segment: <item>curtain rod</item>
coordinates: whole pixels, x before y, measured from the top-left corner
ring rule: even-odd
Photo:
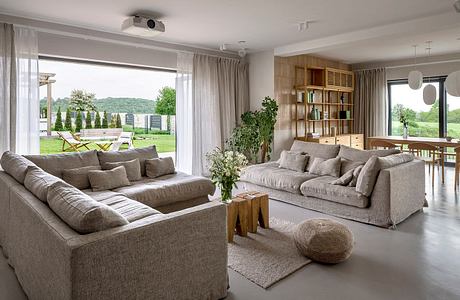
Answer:
[[[363,71],[377,69],[381,68],[388,69],[394,69],[408,67],[420,66],[427,65],[439,64],[456,62],[460,62],[460,59],[450,59],[452,60],[447,60],[431,62],[418,63],[414,64],[415,63],[410,64],[406,64],[391,66],[377,66],[372,68],[354,69],[351,71]]]

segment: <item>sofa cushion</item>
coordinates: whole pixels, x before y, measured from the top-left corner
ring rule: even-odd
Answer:
[[[364,163],[373,156],[383,157],[386,156],[393,154],[400,153],[400,150],[394,149],[387,149],[367,150],[363,150],[357,149],[342,145],[340,145],[340,150],[338,154],[339,157],[352,161],[358,162],[362,162]]]
[[[43,202],[47,202],[47,197],[48,191],[52,184],[58,181],[62,181],[61,179],[46,172],[36,166],[29,166],[27,170],[26,176],[24,180],[24,185],[26,188],[28,190]]]
[[[301,192],[304,196],[308,196],[322,199],[334,202],[357,207],[362,208],[367,207],[369,203],[369,199],[365,196],[357,192],[355,188],[346,186],[336,185],[331,184],[336,178],[329,176],[323,176],[304,182],[301,186]]]
[[[356,187],[356,191],[366,196],[370,196],[373,190],[378,175],[380,171],[380,165],[379,160],[377,156],[372,156],[366,163],[363,167],[357,179]]]
[[[98,166],[90,166],[70,169],[66,169],[62,171],[62,179],[66,182],[81,190],[85,189],[90,188],[90,184],[88,176],[89,171],[94,170],[101,170],[101,168],[98,164]]]
[[[122,151],[99,151],[97,154],[101,165],[104,170],[106,168],[104,163],[112,162],[116,162],[127,161],[132,160],[138,158],[140,163],[141,171],[142,176],[145,176],[146,172],[145,167],[145,160],[147,159],[158,158],[158,156],[155,145],[153,145],[148,147],[142,148],[131,149]]]
[[[319,157],[325,159],[335,158],[339,152],[340,146],[338,145],[331,145],[299,141],[300,140],[295,140],[290,150],[295,151],[303,152],[309,155],[310,157],[309,161],[307,165],[307,171],[309,171],[310,167],[314,160],[314,158]]]
[[[283,150],[280,156],[279,165],[280,163],[280,168],[288,169],[291,170],[299,172],[305,172],[306,166],[307,162],[308,164],[309,156],[307,155],[302,153]]]
[[[174,162],[172,158],[170,157],[167,157],[163,158],[159,158],[149,159],[145,161],[146,165],[146,175],[151,178],[154,178],[170,174],[174,174],[175,172]]]
[[[317,157],[318,158],[315,158],[311,166],[310,167],[310,172],[311,174],[322,175],[326,175],[335,177],[339,177],[340,175],[340,170],[341,164],[340,159],[338,156],[337,158],[325,159]]]
[[[120,166],[122,166],[125,168],[129,181],[137,181],[142,179],[141,169],[139,159],[137,158],[132,160],[127,161],[115,162],[108,162],[104,164],[104,169],[110,170]]]
[[[49,188],[47,200],[51,209],[66,223],[77,232],[84,234],[105,230],[111,228],[128,224],[128,220],[119,213],[105,204],[96,201],[72,186],[62,181],[58,181]]]
[[[99,162],[96,149],[91,151],[79,152],[67,153],[44,155],[26,155],[25,157],[34,163],[42,169],[47,172],[62,179],[62,171],[65,169],[71,169],[89,166],[100,166]]]
[[[5,151],[0,159],[0,163],[4,171],[11,176],[17,181],[22,184],[24,184],[24,180],[27,173],[27,167],[35,165],[31,161],[18,154],[9,151]]]
[[[130,222],[133,222],[140,219],[157,214],[161,214],[160,212],[152,208],[137,201],[130,199],[123,195],[116,195],[99,201],[97,201],[104,204],[108,206],[116,211]]]
[[[115,192],[121,193],[134,200],[136,200],[149,206],[154,208],[174,203],[207,196],[215,193],[215,185],[207,178],[189,175],[179,172],[176,173],[155,178],[146,178],[129,186],[114,189]]]
[[[307,173],[303,173],[281,168],[279,168],[279,164],[274,162],[267,163],[246,167],[241,174],[241,181],[244,181],[262,186],[279,190],[300,194],[300,187],[302,183],[313,178],[317,177],[319,176]]]
[[[120,166],[110,170],[93,170],[88,172],[88,176],[91,187],[93,191],[109,190],[125,186],[129,186],[130,182],[127,176],[126,171],[124,166]]]
[[[383,169],[390,168],[397,165],[412,161],[414,160],[414,155],[410,153],[401,153],[397,154],[389,155],[385,157],[379,157],[379,162],[382,170]]]

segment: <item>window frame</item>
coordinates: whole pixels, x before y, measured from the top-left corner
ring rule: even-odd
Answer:
[[[445,86],[445,81],[447,77],[443,75],[441,76],[432,76],[423,78],[423,83],[431,83],[435,82],[439,83],[439,119],[439,131],[438,136],[444,138],[447,131],[447,119],[446,102],[447,96]],[[392,107],[391,90],[392,86],[397,85],[408,84],[408,79],[397,79],[393,80],[387,80],[388,114],[388,128],[387,132],[390,137],[392,133]]]

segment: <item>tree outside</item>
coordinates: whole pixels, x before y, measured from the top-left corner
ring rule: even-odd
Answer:
[[[102,123],[102,128],[107,128],[109,127],[108,120],[107,112],[105,111],[104,111]]]
[[[102,127],[100,114],[98,110],[96,113],[95,120],[95,125],[94,127],[98,129],[100,129]]]
[[[95,107],[94,103],[95,95],[94,93],[90,93],[83,90],[73,90],[71,93],[70,101],[69,103],[69,107],[74,111],[94,111],[96,107]]]
[[[71,113],[71,109],[69,108],[67,108],[66,112],[65,125],[65,129],[69,131],[72,131],[72,124]]]
[[[76,119],[75,124],[75,130],[76,132],[80,132],[83,126],[82,121],[82,115],[81,111],[77,111]]]
[[[91,112],[89,111],[87,111],[85,122],[85,128],[88,129],[92,129],[92,125]]]
[[[63,126],[61,113],[61,109],[59,106],[56,119],[54,129],[56,131],[61,131],[63,130]]]
[[[170,116],[175,115],[176,113],[176,89],[169,87],[163,87],[159,92],[157,99],[156,97],[155,113],[161,115],[167,115],[167,127],[169,132],[171,132],[171,120]]]

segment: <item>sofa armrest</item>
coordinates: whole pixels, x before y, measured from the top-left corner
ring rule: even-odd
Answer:
[[[225,297],[227,293],[227,251],[226,228],[226,206],[219,203],[212,202],[164,215],[157,215],[142,219],[125,226],[74,238],[69,241],[71,247],[72,299],[186,299],[217,299]]]
[[[425,163],[420,160],[416,160],[385,169],[381,170],[370,203],[385,211],[387,216],[389,225],[393,226],[399,223],[415,212],[423,208],[425,201]]]

